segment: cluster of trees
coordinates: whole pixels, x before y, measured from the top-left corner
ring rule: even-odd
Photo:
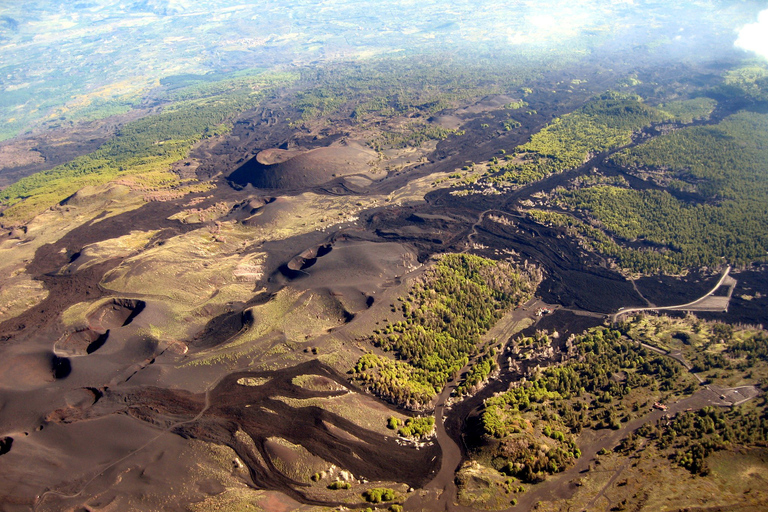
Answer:
[[[364,499],[368,502],[376,504],[378,503],[395,500],[396,494],[394,490],[387,488],[374,488],[366,491],[363,494]]]
[[[499,469],[505,475],[515,477],[526,483],[536,483],[544,480],[547,474],[553,474],[565,470],[574,463],[575,459],[579,457],[580,453],[573,442],[569,439],[563,442],[563,446],[548,447],[538,442],[533,437],[526,436],[505,439],[494,453],[496,462],[505,461]]]
[[[569,340],[569,358],[564,364],[540,370],[534,377],[512,387],[505,393],[486,400],[482,420],[491,448],[491,456],[500,471],[534,482],[563,467],[558,461],[567,463],[569,455],[580,456],[570,437],[585,427],[619,429],[632,413],[638,413],[661,393],[692,394],[697,387],[682,366],[671,358],[647,350],[638,343],[651,341],[638,326],[645,325],[645,318],[619,324],[618,329],[596,328]],[[768,444],[768,401],[760,399],[759,403],[751,403],[730,409],[706,407],[698,411],[688,411],[646,425],[623,440],[617,449],[625,456],[639,448],[638,436],[651,439],[663,454],[695,474],[708,474],[706,457],[715,451],[740,446]],[[761,373],[768,359],[768,333],[752,328],[741,329],[722,323],[707,324],[690,317],[689,329],[676,323],[674,336],[682,341],[690,352],[687,356],[698,364],[724,368],[738,364],[740,370]],[[728,344],[722,354],[712,354],[709,348],[716,343]],[[666,324],[649,324],[648,336]],[[538,427],[545,438],[556,441],[555,446],[538,436]]]
[[[464,131],[455,129],[448,129],[435,125],[420,123],[412,123],[404,127],[399,131],[388,131],[381,134],[380,136],[369,142],[370,146],[377,151],[387,148],[392,148],[417,147],[430,140],[443,140],[452,135],[463,135]]]
[[[513,386],[507,392],[485,400],[481,421],[489,440],[497,440],[492,454],[499,470],[527,481],[538,481],[547,474],[563,470],[581,455],[571,436],[586,426],[618,429],[627,418],[619,404],[634,390],[645,388],[653,392],[679,390],[683,387],[681,376],[685,370],[673,360],[647,350],[618,331],[603,327],[594,329],[572,339],[574,354],[566,363],[541,370],[534,378]],[[541,434],[551,440],[543,444],[555,444],[544,450],[536,434],[529,426],[537,420],[544,423]]]
[[[672,334],[686,346],[686,358],[705,364],[713,344],[726,343],[725,350],[709,362],[742,367],[746,379],[754,372],[763,376],[768,357],[768,333],[754,328],[741,328],[721,323],[706,323],[690,317],[672,324],[663,321],[664,317],[649,317],[619,324],[615,329],[603,327],[592,329],[567,341],[568,358],[561,364],[536,371],[528,378],[513,384],[510,390],[485,400],[481,420],[487,437],[479,456],[490,460],[499,471],[527,482],[536,482],[568,467],[581,454],[573,436],[585,428],[600,429],[605,428],[618,429],[636,415],[646,414],[652,402],[668,394],[689,395],[697,389],[697,384],[678,361],[644,348],[640,343]],[[732,409],[706,407],[699,411],[688,411],[647,424],[622,440],[616,451],[626,456],[641,447],[640,438],[650,439],[663,455],[695,474],[707,474],[706,457],[715,451],[740,446],[768,446],[768,401],[760,398]],[[542,332],[528,339],[522,338],[518,344],[521,348],[537,346],[546,339]]]
[[[700,410],[679,413],[670,422],[660,420],[654,424],[646,424],[637,431],[638,435],[654,440],[658,448],[670,452],[670,458],[693,473],[701,475],[708,475],[709,469],[706,459],[709,454],[738,445],[746,445],[765,444],[768,440],[768,416],[763,408],[758,409],[741,407],[728,410],[707,406]]]
[[[699,97],[687,100],[672,101],[659,105],[658,108],[672,117],[677,121],[688,124],[696,120],[704,119],[708,119],[717,104],[715,100],[705,97]]]
[[[514,119],[506,119],[502,124],[504,130],[506,131],[510,131],[521,126],[520,122]],[[498,162],[496,161],[494,162],[491,163],[497,164]]]
[[[496,350],[492,348],[489,352],[479,357],[477,361],[470,369],[456,388],[454,393],[458,396],[463,396],[474,391],[479,386],[488,379],[488,378],[498,367],[496,360]]]
[[[648,168],[659,171],[666,178],[673,177],[692,185],[704,199],[753,197],[757,199],[764,197],[768,188],[768,181],[764,172],[766,159],[768,155],[768,115],[743,111],[728,117],[716,125],[692,127],[671,132],[630,149],[622,151],[611,157],[614,162],[629,169],[641,169]]]
[[[620,245],[616,242],[602,230],[571,216],[556,212],[541,210],[529,210],[528,215],[534,220],[545,225],[566,227],[569,235],[578,238],[581,244],[586,250],[600,253],[614,259],[620,267],[636,272],[646,273],[665,272],[676,272],[680,270],[680,264],[674,261],[674,253],[664,252],[664,253],[649,249],[642,250]]]
[[[757,102],[764,102],[768,101],[768,69],[764,66],[755,64],[735,69],[726,73],[724,83],[717,91],[722,94],[739,98],[745,98]]]
[[[768,362],[768,333],[765,331],[760,331],[744,339],[729,345],[726,350],[728,354],[735,358],[745,358],[748,363],[753,364],[757,360]]]
[[[351,370],[354,379],[365,386],[375,394],[394,403],[399,404],[411,409],[417,409],[428,403],[439,391],[435,386],[429,383],[424,372],[403,361],[396,361],[371,353],[362,356]]]
[[[435,418],[431,416],[424,417],[410,418],[406,419],[403,427],[398,429],[398,434],[404,437],[419,438],[429,437],[433,433],[435,422]]]
[[[504,105],[505,110],[506,109],[515,110],[525,107],[529,105],[526,101],[522,100],[517,100]]]
[[[646,251],[627,251],[610,243],[600,243],[598,234],[594,236],[596,249],[617,258],[622,266],[641,271],[678,271],[682,268],[719,265],[724,260],[736,265],[765,261],[768,248],[768,176],[765,172],[765,163],[768,159],[768,114],[741,112],[714,126],[694,127],[670,133],[618,154],[612,159],[619,165],[636,170],[651,169],[657,182],[672,190],[635,190],[614,186],[597,186],[559,192],[558,200],[572,209],[583,211],[615,236],[626,241],[644,241],[650,248]],[[700,196],[703,202],[689,203],[677,198],[673,190],[681,183]]]
[[[434,428],[435,420],[433,416],[410,418],[406,419],[402,428],[400,428],[401,422],[399,419],[393,416],[393,417],[388,418],[387,427],[392,430],[397,430],[399,435],[404,437],[421,438],[430,436],[433,432]]]
[[[382,330],[376,330],[370,341],[384,350],[393,352],[401,361],[387,362],[380,357],[369,354],[360,359],[353,370],[355,377],[383,396],[393,397],[401,393],[425,405],[445,384],[447,380],[469,362],[469,358],[479,353],[480,338],[510,308],[529,299],[541,278],[540,271],[532,267],[520,269],[507,262],[491,260],[468,254],[445,254],[411,289],[407,297],[401,298],[404,320],[389,324]],[[392,389],[404,384],[403,380],[412,380],[417,390],[432,389],[432,396]],[[396,380],[392,370],[400,371]],[[405,388],[414,389],[410,384]]]
[[[431,115],[444,109],[456,106],[459,101],[517,89],[525,82],[539,76],[540,71],[527,63],[510,58],[504,62],[496,62],[491,67],[482,62],[463,59],[459,63],[453,57],[437,58],[433,56],[428,59],[421,57],[360,62],[356,66],[342,65],[303,69],[300,85],[312,90],[299,95],[294,105],[301,114],[301,121],[310,121],[340,113],[347,114],[353,122],[363,123],[377,117]]]
[[[576,350],[575,357],[563,365],[546,368],[535,378],[513,387],[503,394],[486,400],[483,415],[483,423],[486,433],[493,437],[500,438],[518,431],[520,419],[516,417],[518,413],[531,409],[532,404],[554,402],[557,407],[564,405],[559,416],[565,419],[564,424],[573,430],[582,422],[582,415],[569,413],[590,409],[582,406],[593,400],[606,404],[629,394],[632,389],[647,388],[669,391],[675,388],[684,369],[671,359],[649,351],[626,337],[619,331],[606,328],[596,328],[572,340]],[[600,422],[603,418],[599,408],[591,407],[593,413],[592,420]],[[614,378],[621,373],[623,379]]]
[[[613,92],[607,92],[594,98],[580,109],[556,119],[546,127],[532,136],[529,142],[517,148],[517,153],[523,155],[523,161],[513,161],[502,167],[502,173],[490,179],[492,182],[524,184],[539,180],[551,174],[565,171],[582,165],[589,156],[617,148],[630,143],[632,134],[646,126],[659,122],[672,119],[672,115],[644,104],[638,95]]]

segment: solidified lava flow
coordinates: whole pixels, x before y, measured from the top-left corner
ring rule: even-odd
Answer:
[[[157,388],[141,388],[109,393],[88,416],[95,417],[103,413],[122,412],[155,426],[164,426],[180,436],[227,446],[233,449],[248,468],[253,483],[257,488],[281,491],[302,503],[330,505],[337,504],[308,497],[303,490],[308,486],[288,476],[275,466],[267,446],[270,438],[279,438],[303,447],[313,455],[348,471],[359,479],[401,482],[415,488],[426,484],[440,464],[440,448],[433,443],[417,450],[391,436],[384,437],[334,413],[312,404],[302,405],[301,401],[338,397],[356,391],[343,377],[316,360],[283,370],[258,372],[239,372],[228,375],[204,397],[181,391]],[[321,376],[338,384],[338,391],[312,391],[293,383],[294,378],[304,375]],[[258,385],[241,385],[242,379],[257,379]]]

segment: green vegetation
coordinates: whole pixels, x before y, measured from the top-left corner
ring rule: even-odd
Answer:
[[[646,349],[641,343],[681,350],[686,359],[694,362],[694,368],[718,386],[751,384],[768,381],[768,333],[757,328],[702,321],[692,316],[677,319],[664,316],[639,316],[612,329],[604,327],[594,328],[568,341],[565,363],[536,371],[524,381],[516,383],[506,392],[485,401],[482,419],[488,442],[475,456],[490,463],[500,473],[533,483],[565,469],[594,444],[595,435],[580,436],[584,429],[622,429],[624,424],[647,413],[654,402],[674,401],[695,392],[700,385],[681,364],[671,358]],[[636,432],[630,432],[614,450],[604,446],[596,453],[604,457],[614,451],[622,456],[636,455],[638,451],[651,448],[666,458],[698,475],[707,475],[707,456],[719,450],[765,445],[768,441],[768,401],[762,396],[738,406],[724,410],[708,406],[680,412],[672,418],[646,423]],[[519,358],[526,358],[526,350],[545,349],[549,341],[543,332],[519,341],[516,349]]]
[[[509,103],[504,106],[505,109],[515,110],[528,106],[528,103],[522,100],[517,100],[519,101],[514,101]]]
[[[558,473],[570,465],[581,455],[573,436],[586,427],[619,429],[623,418],[629,413],[622,403],[632,392],[636,398],[639,390],[647,397],[659,392],[681,391],[690,384],[683,378],[685,370],[671,359],[646,350],[617,331],[606,328],[596,328],[573,339],[573,348],[567,363],[560,366],[547,368],[534,377],[502,394],[487,400],[482,417],[483,426],[489,438],[498,440],[493,452],[494,467],[505,473],[527,482],[541,481],[547,474]],[[547,344],[543,334],[525,345]]]
[[[640,318],[636,319],[623,328],[627,336],[666,351],[677,350],[691,365],[693,371],[706,381],[721,386],[738,386],[754,382],[768,383],[768,339],[768,333],[756,327],[735,326],[718,322],[705,322],[694,317],[679,319],[663,316]]]
[[[77,109],[75,112],[68,116],[68,120],[73,122],[92,121],[106,118],[106,117],[124,114],[137,107],[139,103],[139,98],[127,99],[119,99],[105,100],[97,98],[90,102],[87,106]]]
[[[505,120],[502,124],[504,131],[510,131],[521,126],[521,123],[513,119],[507,119],[509,120]]]
[[[426,372],[421,372],[413,366],[403,361],[396,361],[371,353],[362,356],[358,361],[352,371],[354,379],[369,386],[374,393],[410,407],[416,407],[420,404],[426,404],[439,392],[427,379]]]
[[[481,356],[478,360],[471,368],[463,378],[461,383],[456,387],[455,394],[459,396],[463,396],[471,392],[478,386],[487,380],[490,374],[495,371],[498,367],[496,363],[496,350],[492,348],[489,352]]]
[[[644,339],[655,346],[664,345],[673,350],[679,350],[692,365],[693,370],[705,378],[707,382],[721,386],[765,385],[768,380],[768,332],[757,328],[741,327],[715,322],[705,322],[692,317],[681,319],[665,317],[649,317],[635,320],[623,327],[628,336]],[[683,411],[670,420],[646,424],[623,441],[619,447],[624,453],[633,452],[641,437],[651,440],[658,451],[679,465],[698,475],[705,475],[709,473],[708,456],[715,452],[742,446],[764,446],[768,441],[768,403],[764,396],[729,409],[724,409],[708,406],[696,411]]]
[[[363,123],[382,117],[391,118],[395,116],[414,117],[427,117],[447,108],[453,107],[463,100],[516,89],[525,81],[533,78],[539,74],[528,62],[511,56],[503,60],[495,60],[492,67],[481,60],[473,61],[462,59],[460,63],[449,57],[428,56],[411,56],[406,59],[393,58],[358,62],[355,66],[337,65],[303,70],[301,83],[313,89],[299,95],[293,106],[300,112],[302,122],[318,121],[340,111],[347,112],[354,122]]]
[[[27,220],[46,208],[59,202],[85,186],[105,183],[115,178],[167,169],[170,164],[185,157],[193,143],[203,138],[215,136],[227,131],[229,127],[225,123],[236,115],[257,105],[264,95],[264,89],[290,77],[280,76],[276,78],[271,76],[238,82],[239,88],[232,89],[234,83],[229,83],[230,89],[226,95],[204,96],[207,92],[219,93],[223,85],[212,86],[210,91],[195,85],[185,96],[181,90],[175,94],[189,98],[166,107],[162,112],[127,124],[111,139],[94,152],[80,157],[52,169],[23,178],[0,192],[0,204],[10,207],[3,212],[4,217],[16,220]],[[167,175],[165,185],[178,180],[172,175]]]
[[[759,102],[768,101],[768,70],[765,66],[759,65],[752,65],[735,69],[728,72],[724,78],[724,84],[719,88],[719,92],[723,93],[729,96],[744,97],[751,100]]]
[[[694,99],[679,101],[674,101],[658,105],[658,109],[668,114],[675,120],[683,123],[688,124],[696,120],[708,119],[718,102],[710,98],[700,97]]]
[[[405,319],[374,332],[371,342],[385,350],[394,352],[400,360],[392,361],[373,354],[367,354],[360,359],[353,370],[354,378],[381,396],[412,406],[423,405],[442,389],[448,379],[466,365],[479,350],[480,338],[510,308],[527,300],[533,292],[540,279],[540,273],[535,269],[520,270],[507,262],[498,262],[466,254],[446,254],[411,288],[407,297],[400,299]]]
[[[418,438],[422,438],[430,436],[433,433],[435,420],[433,416],[426,417],[410,418],[406,419],[404,427],[403,427],[398,430],[398,434],[404,437]]]
[[[764,444],[768,442],[768,418],[765,414],[765,410],[758,410],[751,406],[739,407],[724,411],[714,407],[708,406],[698,411],[681,412],[670,421],[659,421],[654,424],[646,424],[638,430],[637,435],[654,440],[658,449],[671,452],[669,456],[672,460],[692,473],[704,476],[710,472],[706,459],[711,454],[734,446]],[[631,436],[623,442],[625,449],[630,449],[636,441],[636,436]]]
[[[388,131],[383,133],[375,139],[369,142],[370,146],[377,151],[387,148],[392,148],[417,147],[430,140],[443,140],[447,138],[451,135],[463,135],[464,131],[453,129],[447,129],[439,126],[426,124],[412,123],[403,128],[401,131]]]
[[[262,69],[249,69],[241,71],[224,74],[190,75],[180,75],[160,80],[164,88],[160,95],[161,100],[172,103],[197,100],[219,96],[239,95],[250,90],[255,92],[263,89],[292,83],[300,78],[299,73],[277,72],[266,72]]]
[[[717,125],[688,128],[670,133],[628,150],[621,152],[613,157],[614,162],[632,170],[645,169],[662,170],[664,177],[680,180],[705,199],[724,198],[728,199],[749,198],[756,192],[762,195],[768,193],[768,179],[764,178],[765,163],[768,156],[768,115],[746,112],[740,112],[727,118]]]
[[[400,419],[393,416],[388,418],[387,423],[387,427],[391,430],[397,430],[398,435],[405,437],[416,438],[421,438],[428,437],[433,434],[435,420],[433,416],[410,418],[406,419],[402,428],[400,427],[402,423]]]
[[[768,159],[768,115],[740,112],[713,126],[694,127],[674,132],[618,154],[613,158],[614,162],[642,175],[646,175],[669,190],[634,190],[613,186],[597,186],[562,192],[556,197],[570,208],[586,211],[588,215],[616,236],[627,241],[644,241],[657,250],[622,254],[623,250],[612,247],[600,249],[606,254],[619,257],[621,266],[644,272],[677,272],[686,267],[717,266],[724,260],[736,265],[765,260],[768,249],[768,176],[765,172],[765,163]],[[690,204],[675,197],[677,190],[700,197],[704,202]]]
[[[534,182],[554,173],[558,173],[582,165],[589,156],[617,148],[630,143],[632,134],[644,127],[658,122],[670,119],[670,115],[644,104],[639,96],[614,92],[608,92],[594,98],[583,107],[571,113],[556,119],[546,127],[532,136],[529,142],[516,148],[523,161],[513,161],[501,168],[502,173],[490,180],[499,183],[510,182],[516,184],[524,184]]]
[[[395,491],[391,489],[387,488],[374,488],[368,490],[363,493],[363,496],[367,502],[373,503],[375,504],[383,502],[395,500],[396,496]]]
[[[293,106],[301,112],[301,120],[306,121],[331,114],[337,110],[344,102],[346,98],[334,94],[333,92],[326,89],[319,88],[301,92],[297,94],[297,98]]]
[[[328,485],[327,488],[333,490],[347,490],[351,488],[352,487],[350,483],[348,482],[337,480]]]
[[[527,212],[530,217],[542,224],[562,227],[566,227],[568,234],[577,238],[582,246],[589,251],[595,251],[615,259],[619,266],[632,272],[653,273],[659,269],[668,270],[678,270],[678,268],[669,264],[664,254],[651,250],[641,250],[625,247],[617,243],[600,229],[573,217],[562,213],[534,209]]]

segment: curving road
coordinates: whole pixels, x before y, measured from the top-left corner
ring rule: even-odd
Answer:
[[[612,317],[612,323],[616,323],[618,319],[621,315],[647,311],[660,311],[664,310],[693,311],[727,312],[729,302],[737,281],[728,276],[732,266],[728,265],[717,283],[712,290],[703,296],[691,302],[685,304],[672,306],[656,307],[631,308],[618,311]],[[728,286],[729,290],[727,296],[714,296],[715,292],[723,285]]]

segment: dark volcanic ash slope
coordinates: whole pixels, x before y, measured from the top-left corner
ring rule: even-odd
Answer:
[[[376,158],[375,152],[354,143],[344,145],[318,148],[300,152],[275,149],[264,150],[228,176],[229,181],[238,186],[252,185],[258,188],[271,189],[296,189],[317,186],[332,180],[336,177],[346,175],[364,173],[369,170],[369,162]]]

